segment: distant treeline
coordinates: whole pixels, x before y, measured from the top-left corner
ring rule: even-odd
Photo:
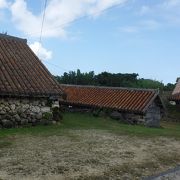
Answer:
[[[122,87],[142,88],[158,89],[158,88],[163,91],[172,91],[176,85],[169,83],[166,85],[159,81],[150,79],[138,78],[139,75],[136,73],[124,73],[126,74],[119,73],[115,73],[103,72],[99,74],[95,75],[94,71],[87,72],[83,73],[78,69],[77,71],[72,71],[66,72],[61,76],[55,76],[56,79],[59,83],[64,84],[84,85],[92,85],[103,86]]]

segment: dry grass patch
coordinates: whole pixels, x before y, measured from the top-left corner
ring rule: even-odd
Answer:
[[[23,179],[28,180],[67,180],[82,179],[87,180],[126,179],[131,180],[138,179],[161,172],[175,166],[180,163],[180,124],[163,123],[161,129],[153,128],[147,128],[140,126],[133,126],[121,124],[116,121],[113,121],[107,118],[95,118],[89,115],[81,114],[65,114],[63,121],[60,126],[51,126],[41,127],[12,129],[0,131],[0,179],[7,180],[19,180]]]
[[[104,130],[67,130],[67,133],[63,135],[39,136],[25,135],[27,136],[18,135],[14,136],[13,140],[14,142],[11,146],[0,148],[0,178],[4,180],[15,179],[13,180],[26,179],[56,179],[93,179],[136,179],[157,173],[172,167],[179,163],[180,163],[180,141],[173,138],[167,138],[157,137],[156,139],[114,134]]]

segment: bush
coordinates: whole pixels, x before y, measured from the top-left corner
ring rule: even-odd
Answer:
[[[94,110],[93,111],[93,116],[95,117],[99,117],[100,115],[101,109],[96,109]]]
[[[53,118],[53,114],[50,112],[45,112],[44,114],[43,112],[42,119],[44,120],[51,121]]]
[[[53,116],[51,112],[45,112],[44,114],[43,112],[41,124],[45,125],[49,125],[53,123],[52,122]]]
[[[63,119],[61,110],[59,109],[61,108],[55,107],[51,110],[53,110],[53,120],[55,121],[59,121]]]

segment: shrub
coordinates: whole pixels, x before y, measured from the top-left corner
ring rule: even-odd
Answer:
[[[45,112],[44,114],[43,112],[41,124],[45,125],[49,125],[53,123],[52,122],[53,116],[51,112]]]
[[[50,112],[45,112],[44,114],[43,112],[42,119],[44,120],[51,121],[53,118],[53,114]]]
[[[95,109],[93,112],[93,116],[98,117],[100,116],[101,109]]]
[[[53,110],[53,120],[55,121],[59,121],[63,118],[62,115],[60,108],[56,107],[55,107],[51,110]]]

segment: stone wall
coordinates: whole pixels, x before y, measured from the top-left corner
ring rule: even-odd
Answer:
[[[32,126],[42,122],[43,120],[43,116],[45,112],[51,113],[51,110],[49,106],[47,105],[48,103],[47,99],[42,98],[40,99],[32,99],[24,98],[20,99],[16,98],[0,98],[0,128],[10,128],[15,127],[32,125]]]
[[[143,125],[149,127],[160,127],[161,111],[160,107],[155,104],[157,103],[153,102],[149,107],[146,113],[145,114],[141,114],[126,112],[121,112],[112,110],[106,111],[103,109],[93,109],[89,107],[89,108],[75,106],[71,107],[73,106],[67,107],[69,106],[64,106],[65,111],[72,112],[88,113],[92,113],[95,116],[100,116],[104,117],[109,116],[113,119],[117,120],[123,123],[135,125]]]
[[[144,125],[145,123],[144,115],[143,115],[132,113],[113,111],[110,115],[111,118],[118,120],[121,122],[133,125],[138,125],[136,124],[140,125]]]
[[[146,113],[145,120],[145,125],[149,127],[160,127],[161,111],[160,107],[159,107],[153,102],[149,107]]]
[[[118,118],[120,118],[117,120],[119,120],[126,123],[131,124],[137,124],[144,125],[148,127],[160,127],[161,111],[160,107],[159,107],[154,103],[152,103],[149,107],[146,113],[143,115],[131,113],[121,113],[116,111],[111,114],[111,117]]]

